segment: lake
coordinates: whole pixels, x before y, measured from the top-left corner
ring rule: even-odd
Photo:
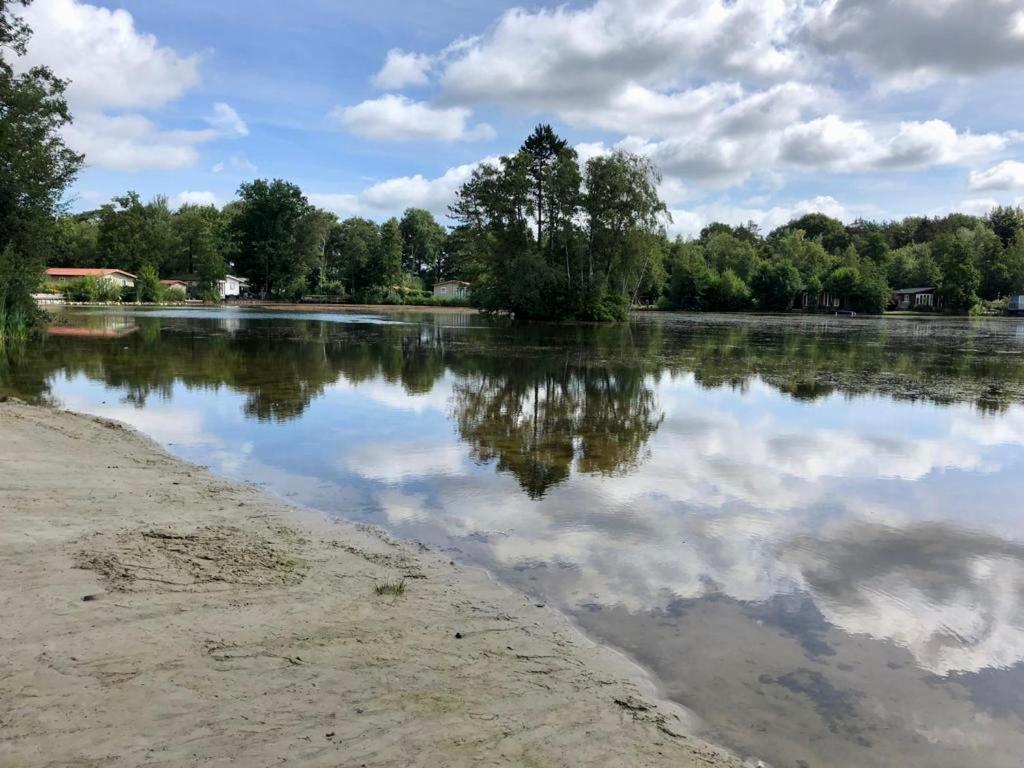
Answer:
[[[1003,320],[717,316],[646,314],[620,326],[515,325],[465,313],[321,314],[226,310],[66,311],[46,339],[0,351],[0,392],[128,422],[184,458],[230,477],[259,483],[275,494],[339,517],[370,523],[490,570],[498,579],[568,614],[587,634],[626,653],[649,670],[665,694],[696,713],[708,737],[779,768],[825,766],[1024,766],[1024,321]]]

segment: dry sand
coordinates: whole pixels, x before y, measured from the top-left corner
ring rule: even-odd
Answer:
[[[535,605],[474,569],[460,567],[416,545],[394,541],[376,530],[329,521],[269,498],[254,487],[228,483],[169,456],[144,437],[111,422],[10,402],[0,404],[0,767],[32,766],[611,766],[738,766],[738,760],[692,736],[685,713],[657,700],[636,668],[619,655],[586,640],[553,611]],[[375,595],[375,585],[405,579],[403,595]]]

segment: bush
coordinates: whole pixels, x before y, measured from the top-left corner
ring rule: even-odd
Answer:
[[[751,303],[751,292],[745,282],[731,269],[727,269],[720,274],[714,275],[708,283],[705,295],[705,308],[722,311],[740,311],[749,308]]]
[[[802,282],[799,271],[790,263],[783,261],[769,261],[759,266],[752,279],[752,287],[758,298],[760,308],[768,310],[786,310],[791,307],[795,295],[802,288]]]

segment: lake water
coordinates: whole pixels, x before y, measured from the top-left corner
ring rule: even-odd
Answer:
[[[490,569],[499,579],[569,614],[590,636],[621,649],[649,669],[669,696],[697,713],[709,737],[774,766],[987,766],[1024,766],[1024,323],[1010,320],[875,320],[645,315],[622,327],[515,326],[465,314],[288,314],[235,310],[68,312],[45,340],[0,352],[0,391],[129,422],[188,460],[337,516],[373,523]]]

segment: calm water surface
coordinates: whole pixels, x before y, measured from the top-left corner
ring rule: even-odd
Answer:
[[[667,694],[700,716],[709,737],[775,766],[1024,766],[1024,323],[1013,321],[858,320],[645,316],[621,327],[508,326],[467,315],[324,315],[194,311],[68,313],[45,341],[0,352],[0,391],[130,422],[185,458],[344,518],[374,523],[487,567],[506,582],[568,612],[590,635],[622,649],[651,670]]]

